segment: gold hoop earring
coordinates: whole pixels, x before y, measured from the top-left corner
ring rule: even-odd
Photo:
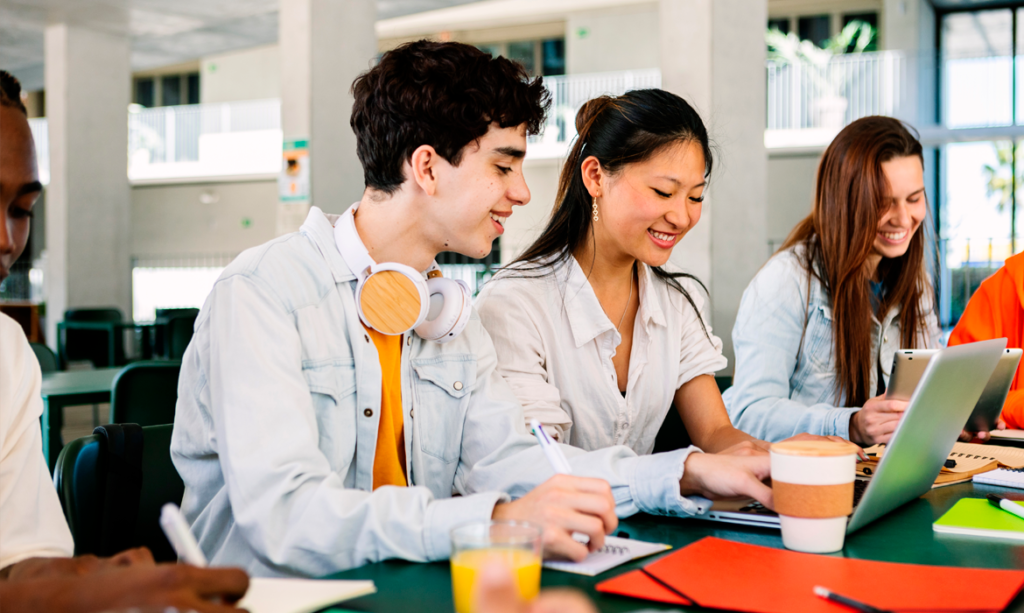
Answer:
[[[597,222],[599,218],[598,211],[597,198],[596,195],[593,199],[592,209],[593,219],[594,222]]]

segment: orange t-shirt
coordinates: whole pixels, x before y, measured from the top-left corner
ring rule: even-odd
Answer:
[[[373,489],[386,485],[407,486],[403,411],[401,389],[401,358],[403,335],[386,335],[371,329],[366,328],[378,352],[382,373],[382,390],[378,431],[373,468]]]
[[[966,343],[1005,337],[1009,348],[1024,348],[1024,253],[1007,258],[1003,267],[983,282],[970,300],[962,316],[950,336],[948,345],[952,346]],[[1018,368],[1003,408],[1002,416],[1009,428],[1024,429],[1024,369]]]

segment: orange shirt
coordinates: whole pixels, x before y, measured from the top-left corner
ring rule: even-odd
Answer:
[[[373,489],[386,485],[407,486],[403,411],[401,391],[401,358],[403,335],[386,335],[371,329],[366,328],[378,352],[382,373],[382,391],[377,440],[373,468]]]
[[[1003,267],[983,282],[970,300],[960,320],[949,338],[949,346],[978,341],[1006,337],[1008,348],[1024,348],[1024,253],[1007,258]],[[1024,429],[1024,369],[1019,368],[1014,378],[1010,391],[1003,408],[1002,416],[1009,428]]]

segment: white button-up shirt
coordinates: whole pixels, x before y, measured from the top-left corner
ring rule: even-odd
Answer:
[[[681,293],[656,277],[646,265],[639,264],[639,308],[635,322],[625,399],[620,392],[612,359],[623,337],[607,317],[584,272],[573,256],[543,275],[531,269],[503,271],[486,284],[476,303],[482,322],[492,338],[498,358],[498,369],[524,406],[526,420],[535,418],[561,441],[590,451],[622,444],[641,454],[652,453],[657,435],[679,387],[699,375],[712,374],[726,366],[719,339],[711,334],[710,324],[706,326],[710,339],[700,325],[701,317]],[[678,279],[701,311],[704,304],[702,292],[692,280]]]
[[[0,569],[31,557],[70,557],[73,553],[74,544],[42,453],[40,422],[42,406],[40,368],[21,327],[7,315],[0,313]]]

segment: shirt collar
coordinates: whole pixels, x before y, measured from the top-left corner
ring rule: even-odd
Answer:
[[[300,232],[308,237],[318,249],[326,261],[336,283],[349,282],[357,277],[349,268],[336,246],[333,225],[341,215],[327,214],[315,206],[311,206],[306,219],[300,228]]]
[[[567,263],[568,271],[557,269],[552,273],[566,280],[562,284],[565,307],[574,341],[578,349],[607,331],[617,332],[615,326],[606,315],[584,271],[574,257],[570,255]],[[666,326],[665,318],[658,299],[652,292],[652,274],[648,266],[639,263],[639,289],[640,305],[638,316],[646,328],[652,321],[655,325]]]

